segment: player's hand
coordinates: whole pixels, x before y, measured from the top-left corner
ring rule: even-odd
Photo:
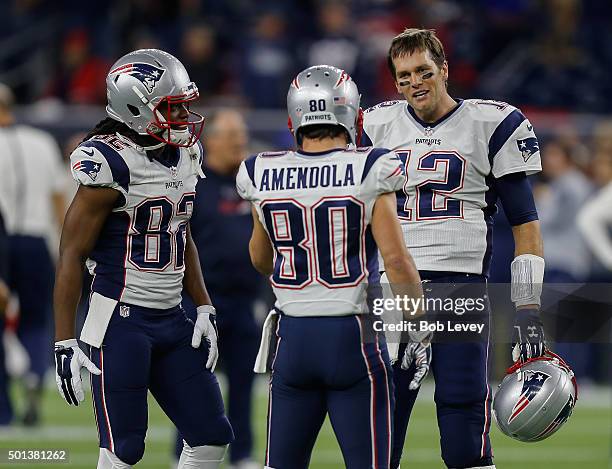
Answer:
[[[56,382],[61,396],[71,405],[78,406],[84,399],[84,394],[80,372],[81,368],[85,367],[91,374],[100,375],[101,371],[90,361],[80,348],[76,339],[69,339],[67,340],[59,341],[55,343]]]
[[[415,372],[412,380],[409,385],[409,390],[414,390],[418,389],[429,372],[431,360],[431,346],[429,343],[419,342],[408,342],[401,364],[401,368],[404,370],[408,370],[414,361],[415,365]]]
[[[533,307],[531,308],[517,309],[512,344],[512,358],[514,362],[519,361],[524,362],[531,358],[535,358],[544,355],[546,347],[543,327],[539,312],[539,308]]]
[[[208,342],[209,348],[208,358],[205,367],[213,372],[217,363],[218,355],[217,332],[215,318],[215,308],[211,305],[205,305],[197,307],[197,318],[194,326],[194,330],[192,338],[192,347],[199,348],[203,336],[206,340]]]

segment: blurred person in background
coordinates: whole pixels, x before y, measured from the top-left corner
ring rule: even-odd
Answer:
[[[285,83],[291,80],[295,66],[286,28],[286,22],[279,7],[261,10],[256,17],[250,33],[244,40],[243,51],[240,73],[242,94],[250,105],[256,108],[278,108],[283,106],[285,98]]]
[[[196,186],[196,197],[191,223],[191,232],[199,253],[200,263],[207,282],[207,289],[217,310],[217,325],[219,333],[219,349],[222,367],[228,379],[228,415],[236,437],[230,448],[230,467],[234,469],[256,469],[262,466],[251,460],[253,437],[251,417],[252,409],[253,368],[259,343],[259,328],[254,317],[254,306],[263,289],[263,278],[252,266],[249,255],[248,246],[253,223],[249,203],[240,198],[235,187],[235,178],[241,162],[248,154],[248,135],[246,125],[240,113],[229,109],[222,109],[207,117],[203,141],[205,154],[204,161],[205,178]],[[194,315],[195,310],[190,299],[184,297],[183,305],[188,314]]]
[[[609,149],[601,144],[596,149],[596,153],[592,163],[593,173],[596,177],[596,181],[600,184],[601,188],[597,195],[591,199],[583,206],[578,215],[578,228],[591,251],[602,266],[608,270],[607,275],[603,275],[605,281],[612,281],[612,152],[612,145]]]
[[[181,33],[180,16],[184,7],[181,2],[170,2],[166,0],[127,0],[115,2],[115,16],[118,20],[120,44],[132,48],[136,47],[143,48],[153,47],[171,51],[177,51],[180,45]],[[148,41],[151,45],[147,46]]]
[[[198,23],[190,26],[185,29],[182,36],[181,47],[181,56],[186,67],[189,69],[194,81],[198,83],[201,99],[206,99],[221,93],[227,78],[222,63],[222,58],[218,50],[216,34],[213,28],[204,23]]]
[[[8,237],[4,219],[8,204],[14,199],[14,195],[6,191],[7,187],[0,187],[0,426],[9,425],[12,421],[14,416],[13,409],[9,394],[9,377],[5,365],[5,361],[6,355],[3,340],[5,329],[5,317],[6,311],[10,298],[10,292],[6,284],[8,275],[8,257],[9,253],[8,242]],[[0,102],[12,102],[12,93],[10,89],[4,85],[0,85]],[[0,175],[5,174],[9,162],[7,158],[0,158]]]
[[[9,286],[19,301],[19,316],[16,331],[29,356],[30,369],[25,377],[26,395],[26,409],[22,417],[24,425],[32,425],[38,423],[40,398],[44,375],[50,365],[48,352],[51,341],[49,318],[51,314],[51,295],[53,283],[54,255],[66,208],[64,196],[65,173],[59,148],[53,137],[46,132],[16,123],[13,113],[13,97],[10,89],[2,85],[0,91],[0,197],[3,201],[6,229],[9,236],[8,276]]]
[[[536,189],[536,204],[540,218],[542,235],[546,242],[545,259],[547,268],[544,281],[555,283],[572,283],[585,281],[589,274],[591,262],[589,252],[576,226],[576,216],[593,192],[592,183],[577,167],[572,158],[573,148],[558,139],[545,144],[542,151],[543,176],[546,183]]]
[[[316,40],[312,41],[307,48],[307,65],[330,64],[344,70],[358,81],[355,75],[360,55],[360,48],[357,42],[354,19],[351,14],[352,11],[346,1],[338,0],[327,0],[320,4],[316,13],[317,17],[319,30]]]
[[[59,69],[48,85],[47,95],[58,98],[71,104],[104,104],[106,98],[104,81],[99,77],[104,77],[109,65],[106,61],[91,52],[89,34],[87,29],[76,28],[68,32],[62,43]]]
[[[514,33],[515,40],[502,53],[497,55],[482,81],[481,86],[484,92],[502,100],[517,102],[523,105],[570,109],[575,112],[605,112],[610,106],[609,80],[606,79],[606,69],[600,57],[593,53],[593,48],[588,40],[588,29],[583,21],[583,10],[588,7],[587,2],[576,0],[549,0],[539,3],[534,15],[524,17],[523,23],[531,26],[531,31],[525,34]],[[538,28],[532,27],[537,22]],[[593,42],[599,43],[600,39]]]
[[[570,284],[586,282],[589,277],[592,261],[590,253],[577,227],[577,214],[592,194],[593,190],[592,183],[578,168],[573,158],[575,147],[568,144],[560,137],[544,145],[542,152],[543,177],[546,182],[535,189],[536,204],[540,218],[542,237],[547,240],[544,256],[546,262],[545,283],[550,284]],[[583,378],[587,375],[591,348],[589,344],[564,342],[555,344],[556,351],[570,363],[577,377]]]
[[[8,238],[6,233],[2,211],[2,202],[0,199],[0,427],[6,425],[10,424],[13,418],[13,410],[8,391],[8,379],[5,364],[5,351],[2,339],[4,332],[4,314],[9,301],[10,293],[5,282],[8,268]]]

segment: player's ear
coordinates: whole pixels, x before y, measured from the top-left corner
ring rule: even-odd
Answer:
[[[445,82],[449,81],[448,80],[448,75],[449,71],[448,66],[448,62],[445,60],[443,63],[441,68],[440,69],[441,74]]]

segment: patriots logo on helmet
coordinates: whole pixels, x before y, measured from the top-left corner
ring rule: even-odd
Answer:
[[[155,87],[165,72],[166,70],[146,63],[130,63],[121,66],[111,71],[110,74],[116,74],[117,76],[125,74],[132,76],[142,82],[149,93],[152,93]]]
[[[75,163],[72,167],[74,171],[81,171],[88,175],[93,181],[95,181],[101,168],[101,164],[97,162],[89,160],[82,160]]]
[[[342,71],[342,72],[335,85],[334,84],[334,89],[338,88],[342,83],[346,81],[347,82],[351,80],[351,78],[347,72],[343,70]]]
[[[525,371],[526,376],[523,382],[522,391],[517,402],[514,406],[511,414],[508,420],[508,424],[518,417],[539,392],[543,385],[551,376],[540,371],[534,372]]]

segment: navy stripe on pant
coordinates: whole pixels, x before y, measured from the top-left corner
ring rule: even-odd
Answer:
[[[465,468],[492,465],[492,455],[489,433],[491,418],[490,406],[492,395],[488,380],[489,343],[488,336],[490,306],[486,299],[484,312],[466,314],[460,317],[452,314],[443,320],[465,320],[472,322],[482,322],[486,326],[483,334],[475,336],[456,335],[443,338],[436,335],[432,344],[432,359],[431,368],[435,383],[434,399],[436,406],[442,458],[448,468]],[[400,359],[393,366],[396,405],[394,413],[395,422],[391,468],[399,467],[411,412],[419,390],[409,391],[408,386],[414,374],[414,365],[407,371],[401,369],[401,358],[406,348],[402,345],[399,352]],[[486,280],[484,276],[467,274],[445,275],[429,275],[421,273],[422,278],[431,281],[426,284],[433,292],[430,296],[446,298],[472,298],[483,297],[486,293]]]
[[[99,376],[91,375],[94,406],[100,441],[100,447],[107,448],[128,464],[135,464],[142,458],[147,425],[147,392],[149,389],[162,409],[176,426],[190,446],[215,445],[226,445],[234,438],[231,427],[225,415],[222,398],[216,377],[205,366],[207,355],[206,340],[197,350],[191,347],[193,325],[180,306],[165,310],[157,310],[118,303],[113,314],[101,348],[90,347],[90,357],[103,373]],[[119,314],[121,306],[123,314]]]
[[[392,425],[393,389],[388,355],[384,338],[373,335],[370,341],[371,325],[366,318],[354,316],[332,317],[297,317],[281,316],[277,330],[278,341],[271,379],[268,415],[268,437],[266,455],[266,465],[275,469],[300,469],[308,467],[313,445],[327,413],[342,451],[345,466],[349,469],[385,469],[389,467],[391,429]]]

